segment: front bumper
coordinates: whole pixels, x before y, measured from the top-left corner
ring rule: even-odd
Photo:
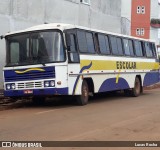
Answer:
[[[61,95],[68,95],[68,88],[52,88],[48,89],[28,89],[34,92],[31,92],[33,93],[27,94],[24,92],[27,90],[7,90],[9,91],[5,90],[4,92],[4,96],[7,97],[23,97],[38,96],[46,96]]]

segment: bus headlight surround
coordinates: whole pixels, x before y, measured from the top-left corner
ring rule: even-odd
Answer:
[[[53,80],[49,80],[51,81],[44,81],[44,87],[55,87],[55,81]]]
[[[12,84],[6,84],[6,89],[9,90],[15,90],[16,88],[15,83],[10,83]]]

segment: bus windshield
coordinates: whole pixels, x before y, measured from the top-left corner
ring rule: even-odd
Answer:
[[[52,31],[39,31],[31,33],[26,33],[14,35],[6,37],[7,43],[7,66],[18,66],[36,64],[42,64],[56,62],[61,62],[65,61],[65,56],[61,33],[57,31]]]

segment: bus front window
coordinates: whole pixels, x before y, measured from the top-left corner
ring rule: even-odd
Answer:
[[[37,32],[22,34],[9,36],[5,39],[7,39],[8,50],[7,51],[7,66],[15,66],[36,64],[43,63],[48,63],[61,62],[65,61],[65,56],[62,39],[60,32],[55,31],[40,31],[42,32]]]

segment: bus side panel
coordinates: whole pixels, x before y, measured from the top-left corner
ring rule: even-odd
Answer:
[[[151,85],[158,82],[159,81],[159,77],[158,72],[156,73],[157,68],[157,64],[154,59],[148,59],[134,58],[113,57],[97,56],[88,56],[83,55],[82,57],[81,55],[81,70],[83,70],[83,78],[90,78],[93,80],[94,90],[95,93],[102,92],[120,90],[133,88],[135,84],[135,78],[138,76],[140,78],[141,84],[142,86]]]
[[[56,78],[55,82],[55,86],[57,91],[57,95],[59,93],[58,90],[65,89],[67,89],[67,90],[64,94],[66,95],[66,92],[68,95],[68,83],[67,80],[68,82],[67,73],[67,66],[65,65],[63,66],[55,66]],[[63,94],[63,90],[62,91]]]
[[[81,90],[82,80],[82,76],[80,75],[81,73],[80,64],[68,64],[68,83],[69,91],[69,95],[81,95]]]
[[[117,75],[115,74],[98,74],[100,75],[96,75],[91,77],[93,80],[95,89],[95,93],[97,93],[111,91],[119,90],[124,89],[128,89],[134,86],[134,80],[130,79],[135,77],[133,74],[132,78],[130,75],[130,77],[125,75],[120,75],[117,79]]]
[[[149,86],[159,82],[159,78],[160,74],[159,76],[159,71],[152,71],[147,73],[146,74],[144,78],[143,85],[144,86]]]

